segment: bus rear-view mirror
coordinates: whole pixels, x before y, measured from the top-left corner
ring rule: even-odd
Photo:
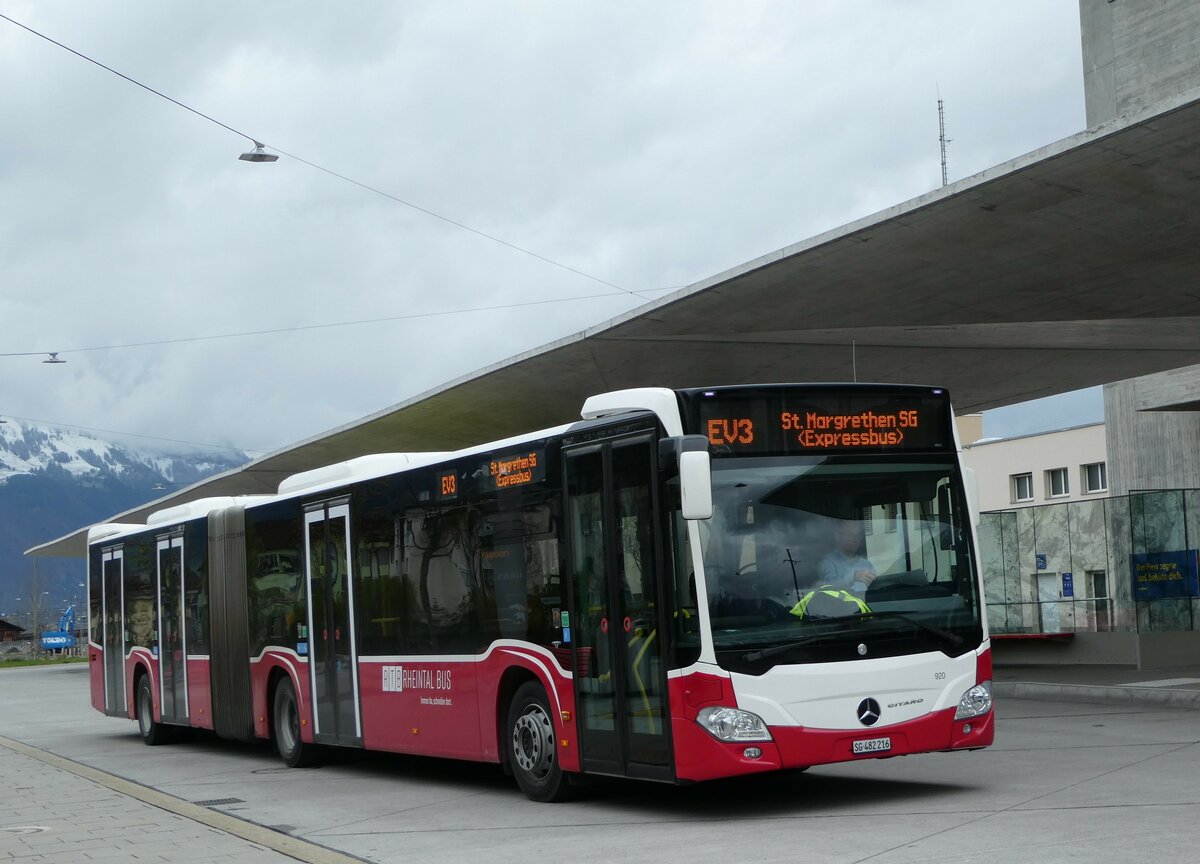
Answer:
[[[710,519],[713,513],[712,481],[710,455],[707,451],[686,451],[679,454],[679,474],[681,494],[681,514],[686,519]]]

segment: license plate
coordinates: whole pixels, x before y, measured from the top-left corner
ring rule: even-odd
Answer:
[[[855,754],[863,754],[887,751],[891,749],[891,741],[890,737],[882,737],[873,739],[857,740],[852,743],[852,752]]]

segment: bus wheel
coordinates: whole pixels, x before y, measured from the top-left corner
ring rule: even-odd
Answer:
[[[149,674],[143,674],[138,680],[135,703],[139,729],[143,742],[151,747],[166,743],[170,731],[163,723],[153,721],[153,695]]]
[[[300,712],[294,686],[288,677],[280,680],[275,690],[273,706],[273,719],[275,743],[280,756],[288,767],[303,767],[313,764],[315,756],[315,745],[303,742],[301,735]]]
[[[508,713],[506,732],[508,760],[520,788],[532,800],[542,802],[559,801],[569,797],[572,788],[558,761],[556,736],[545,691],[538,683],[530,681],[522,685],[515,694]]]

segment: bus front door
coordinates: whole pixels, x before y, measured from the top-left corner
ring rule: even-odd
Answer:
[[[351,576],[349,503],[344,500],[314,505],[305,512],[305,546],[306,554],[310,684],[313,702],[314,737],[320,743],[360,745],[362,738],[354,625],[354,605]]]
[[[662,617],[659,570],[661,554],[655,496],[656,440],[649,435],[609,440],[564,451],[573,607],[570,630],[573,651],[576,706],[582,767],[588,772],[669,780],[673,778],[662,646],[666,623]]]
[[[184,571],[183,536],[160,538],[157,543],[158,634],[158,655],[161,717],[164,722],[186,724],[189,716],[188,705],[186,658],[186,647],[184,633]]]

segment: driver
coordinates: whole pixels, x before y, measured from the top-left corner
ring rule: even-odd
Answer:
[[[834,549],[821,560],[819,567],[819,578],[822,583],[835,587],[849,590],[860,596],[864,594],[870,584],[877,576],[877,568],[862,554],[863,536],[860,523],[854,520],[839,520],[836,524],[834,532]]]

